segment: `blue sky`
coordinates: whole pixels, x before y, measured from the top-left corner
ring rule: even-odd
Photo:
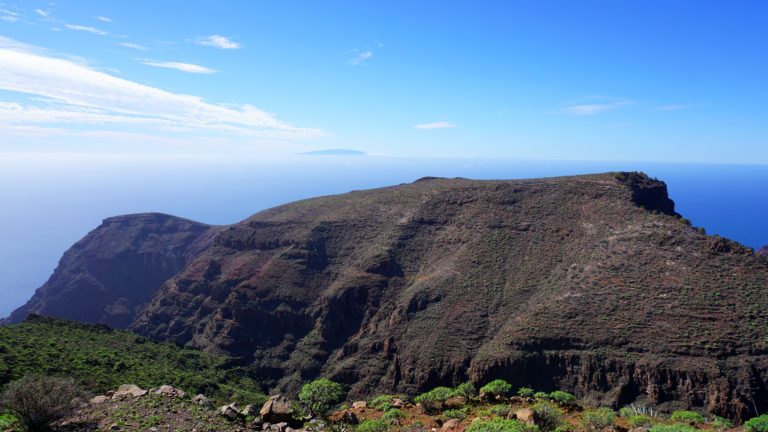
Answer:
[[[768,3],[761,1],[518,1],[212,2],[195,1],[125,2],[0,0],[0,152],[54,152],[231,155],[238,157],[272,157],[328,148],[350,148],[376,155],[768,164],[768,44]]]

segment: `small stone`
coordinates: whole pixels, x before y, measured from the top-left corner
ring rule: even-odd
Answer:
[[[92,404],[100,404],[108,401],[109,399],[109,397],[104,395],[99,395],[94,397],[90,400],[91,405]]]
[[[240,411],[235,403],[231,403],[231,404],[223,406],[219,410],[221,415],[231,420],[235,420],[241,417]]]
[[[147,390],[141,388],[133,384],[125,384],[120,386],[116,392],[112,395],[112,399],[121,399],[131,397],[141,397],[147,394]]]
[[[209,408],[213,408],[213,403],[210,399],[205,396],[201,394],[198,394],[191,399],[192,403],[201,406]]]
[[[177,389],[169,385],[163,385],[156,389],[153,393],[173,397],[183,398],[187,395],[183,390]]]
[[[252,405],[248,404],[240,411],[243,416],[253,416],[257,414],[256,408]]]
[[[111,430],[118,430],[120,429],[118,424],[116,423],[114,423],[110,425],[108,429]]]
[[[447,421],[446,421],[441,428],[441,431],[458,431],[460,428],[460,421],[457,419],[451,419]]]
[[[403,400],[399,398],[393,398],[391,404],[392,407],[397,408],[403,408],[405,404]]]
[[[534,425],[534,411],[529,408],[522,408],[515,411],[514,415],[516,419],[530,425]]]
[[[352,408],[359,409],[363,409],[367,407],[367,402],[365,401],[357,401],[352,404]]]

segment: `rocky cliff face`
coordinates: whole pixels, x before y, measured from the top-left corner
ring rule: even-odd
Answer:
[[[89,322],[106,324],[116,328],[126,328],[132,323],[137,313],[166,280],[178,273],[194,253],[194,246],[212,230],[206,225],[162,214],[137,214],[106,219],[101,225],[73,246],[65,253],[51,278],[43,285],[27,303],[12,313],[6,322],[13,323],[21,322],[31,313]]]
[[[735,242],[701,234],[678,217],[663,183],[635,173],[614,174],[515,181],[480,181],[430,178],[410,184],[301,201],[264,211],[238,224],[204,233],[178,273],[166,281],[131,326],[142,334],[238,356],[260,368],[266,381],[285,390],[296,390],[301,382],[321,374],[350,385],[352,396],[376,391],[414,392],[438,385],[453,385],[467,379],[482,383],[496,377],[541,390],[565,389],[597,402],[619,405],[638,400],[661,405],[674,401],[738,419],[768,408],[768,262]]]
[[[758,255],[764,256],[768,257],[768,246],[763,246],[763,247],[757,250],[756,253]]]

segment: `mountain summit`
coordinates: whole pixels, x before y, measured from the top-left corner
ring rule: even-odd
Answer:
[[[702,234],[676,213],[665,184],[639,173],[606,174],[526,180],[486,181],[428,178],[409,184],[305,200],[263,211],[238,224],[215,228],[165,216],[123,216],[129,230],[119,254],[102,237],[123,235],[125,229],[107,222],[68,251],[54,275],[11,320],[33,311],[72,318],[68,304],[77,303],[80,320],[110,322],[113,299],[129,298],[130,307],[113,324],[124,327],[131,316],[131,329],[152,337],[237,356],[259,367],[266,381],[285,390],[295,390],[302,381],[322,374],[349,385],[353,396],[377,391],[410,392],[470,380],[483,383],[495,377],[543,390],[566,389],[594,402],[620,405],[636,401],[658,404],[681,403],[739,419],[768,408],[768,262],[734,241]],[[90,302],[83,293],[105,292],[105,300]],[[108,279],[93,268],[110,269]]]

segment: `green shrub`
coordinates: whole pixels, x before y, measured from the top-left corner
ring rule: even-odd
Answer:
[[[498,405],[494,405],[488,408],[488,413],[495,416],[508,417],[512,413],[512,409],[509,405],[499,404]]]
[[[544,432],[549,432],[553,431],[562,424],[563,418],[563,412],[559,407],[551,402],[544,400],[540,400],[531,407],[535,414],[538,421],[537,424]]]
[[[585,428],[589,430],[596,430],[600,431],[607,427],[615,425],[615,413],[612,409],[603,407],[603,408],[592,409],[584,412],[582,416],[582,423]]]
[[[77,405],[76,399],[80,397],[81,393],[75,381],[70,378],[62,378],[43,375],[30,375],[8,384],[0,401],[0,405],[11,414],[16,417],[24,430],[34,432],[48,430],[51,424],[63,418],[75,409]]]
[[[415,403],[431,402],[440,401],[444,401],[455,395],[454,391],[450,388],[446,387],[437,387],[427,392],[421,394],[414,398]]]
[[[399,423],[399,421],[405,417],[405,413],[401,410],[396,408],[393,408],[388,410],[383,414],[382,418],[392,423]]]
[[[473,398],[477,395],[477,391],[474,385],[470,382],[466,382],[457,386],[454,393],[459,396],[463,397],[467,400],[471,400]]]
[[[548,393],[539,391],[534,393],[534,398],[537,399],[544,400],[542,399],[547,399],[549,398],[549,394]]]
[[[4,414],[0,415],[0,430],[6,430],[12,428],[17,422],[17,418],[11,414]]]
[[[768,414],[763,414],[763,415],[753,418],[749,420],[744,424],[746,432],[768,432]]]
[[[490,420],[482,420],[471,423],[473,424],[465,431],[468,432],[537,432],[537,428],[516,420],[510,420],[499,418],[495,418]]]
[[[344,396],[344,392],[341,385],[325,378],[320,378],[304,385],[299,394],[299,399],[312,417],[317,417],[322,416],[335,404],[341,401]]]
[[[693,411],[674,411],[671,416],[671,420],[673,421],[691,424],[701,424],[706,422],[704,416],[697,412]]]
[[[670,424],[672,425],[664,424],[656,424],[649,429],[649,432],[696,432],[699,430],[687,424]]]
[[[384,419],[378,419],[376,420],[366,420],[360,423],[356,428],[356,432],[388,432],[390,429],[390,423]]]
[[[728,429],[733,427],[733,423],[729,420],[725,418],[714,415],[711,423],[714,428],[717,429]]]
[[[633,408],[626,406],[619,409],[618,413],[620,417],[624,417],[628,418],[637,415],[636,411]]]
[[[631,415],[627,417],[628,424],[632,427],[648,427],[652,425],[653,421],[651,417],[644,415]]]
[[[368,404],[368,405],[377,410],[386,411],[390,409],[392,400],[395,396],[391,395],[380,395],[373,398]]]
[[[522,387],[518,389],[517,394],[518,396],[526,398],[533,398],[535,393],[533,389],[526,387]]]
[[[563,391],[558,390],[551,392],[548,396],[548,398],[562,405],[571,405],[575,403],[576,399],[574,395],[570,393]]]
[[[511,392],[512,388],[511,384],[502,379],[498,379],[488,383],[480,389],[480,393],[494,397],[503,396],[507,396]]]
[[[459,409],[450,409],[443,412],[443,416],[447,419],[457,419],[461,420],[465,419],[468,413],[468,408],[463,408]]]

